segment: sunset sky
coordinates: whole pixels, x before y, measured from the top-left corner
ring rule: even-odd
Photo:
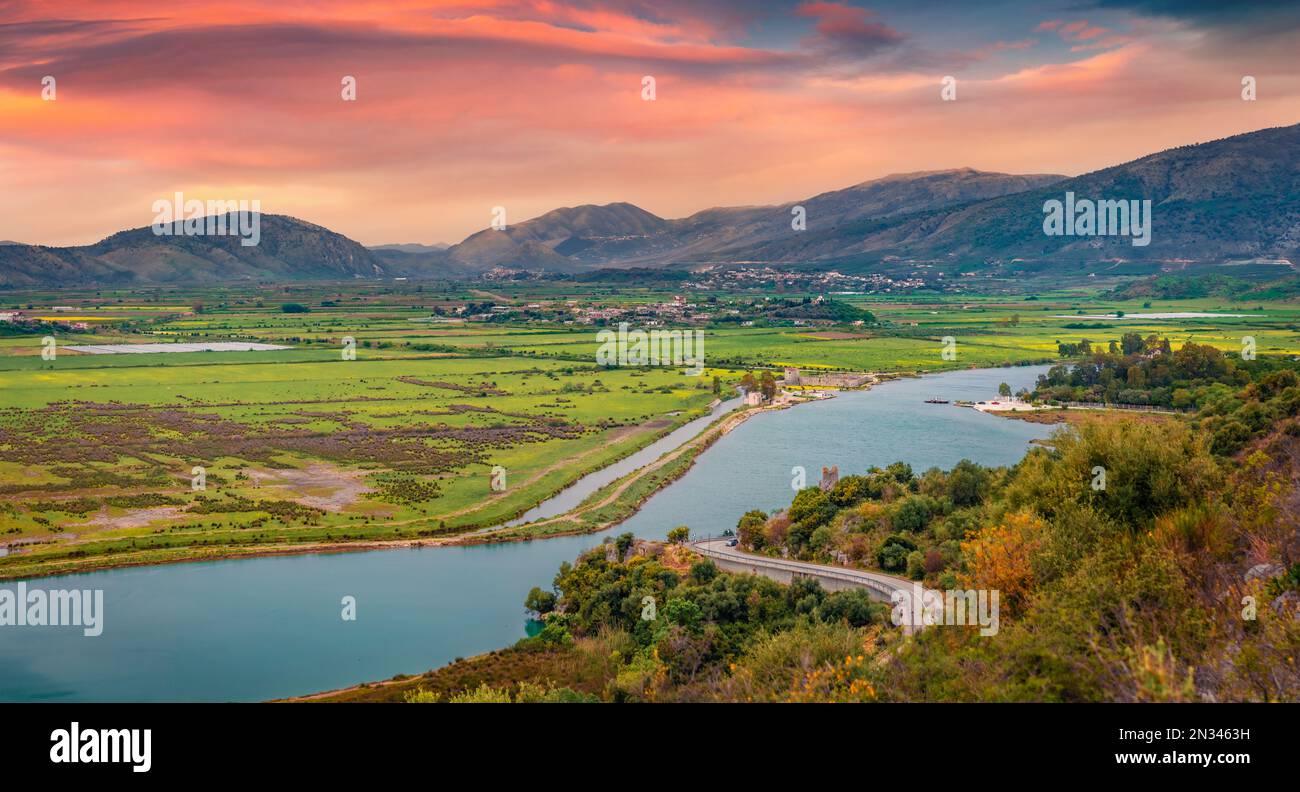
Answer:
[[[885,2],[664,0],[443,2],[330,0],[117,2],[0,2],[0,239],[52,245],[87,244],[123,229],[149,225],[154,201],[182,190],[188,198],[259,199],[264,210],[318,223],[364,243],[457,241],[490,223],[492,206],[503,205],[512,224],[560,206],[628,201],[668,218],[712,206],[784,202],[898,172],[969,166],[994,171],[1078,174],[1174,146],[1300,121],[1300,12],[1269,1],[1243,3],[1099,0],[1056,2]],[[1258,78],[1258,102],[1241,101],[1241,76]],[[943,76],[957,79],[957,101],[940,101]],[[345,74],[357,79],[357,102],[340,98]],[[42,77],[56,78],[57,100],[42,100]],[[641,99],[645,74],[656,79],[656,100]]]

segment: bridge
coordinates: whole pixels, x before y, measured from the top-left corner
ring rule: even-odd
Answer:
[[[746,552],[727,546],[728,539],[705,539],[690,543],[697,552],[711,559],[725,571],[758,574],[782,583],[791,583],[795,578],[810,577],[818,580],[824,589],[831,591],[865,588],[877,599],[890,603],[894,590],[913,591],[914,581],[881,573],[769,557]]]

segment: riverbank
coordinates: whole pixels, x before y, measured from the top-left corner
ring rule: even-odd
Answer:
[[[550,687],[560,684],[596,698],[603,694],[612,676],[609,665],[598,679],[572,672],[575,664],[564,662],[575,647],[564,644],[545,644],[535,640],[525,640],[494,650],[454,660],[445,666],[414,674],[398,674],[383,680],[369,681],[303,695],[271,699],[268,703],[400,703],[412,700],[426,700],[431,694],[441,701],[476,689],[479,685],[512,686],[524,682]],[[874,571],[783,560],[737,551],[720,539],[679,545],[637,540],[627,556],[653,560],[685,578],[696,562],[711,558],[721,574],[761,576],[788,586],[793,575],[816,578],[827,592],[865,589],[884,603],[890,602],[891,590],[912,590],[913,581]],[[568,671],[557,681],[556,671]],[[906,626],[901,633],[910,635],[912,630]],[[607,661],[611,653],[599,652]]]
[[[660,490],[689,471],[701,453],[746,421],[761,413],[784,410],[799,405],[834,397],[823,395],[805,398],[795,397],[771,405],[745,409],[726,415],[695,437],[651,463],[615,481],[591,495],[576,508],[564,514],[518,526],[504,528],[475,536],[488,542],[521,541],[545,537],[568,536],[598,532],[614,527],[635,514],[641,505]],[[449,544],[477,544],[483,541],[466,541],[462,538]]]
[[[63,557],[26,564],[14,560],[0,570],[0,580],[33,579],[96,571],[172,564],[282,556],[342,553],[447,546],[468,546],[586,534],[606,530],[625,520],[660,489],[686,473],[700,453],[753,415],[831,397],[824,395],[816,397],[794,397],[772,405],[725,413],[691,438],[651,462],[597,490],[574,508],[559,515],[512,527],[508,521],[487,529],[473,528],[441,536],[409,536],[384,540],[368,539],[327,541],[202,545],[124,551],[100,556]],[[574,482],[523,512],[562,496],[584,478],[614,466],[670,436],[680,426],[651,435],[646,442],[597,469],[585,471]]]
[[[1048,425],[1068,424],[1074,426],[1114,423],[1120,422],[1163,423],[1185,420],[1184,416],[1178,413],[1150,411],[1132,411],[1116,409],[1105,410],[1082,408],[1063,409],[1056,407],[1050,407],[1042,410],[1013,412],[1009,411],[988,413],[1017,421]]]
[[[344,688],[363,680],[390,679],[400,673],[416,675],[513,644],[527,634],[523,602],[531,586],[548,586],[559,568],[601,543],[606,534],[585,533],[539,541],[507,541],[489,536],[461,546],[451,536],[423,538],[418,544],[389,535],[380,542],[237,548],[206,546],[200,559],[214,563],[166,564],[103,571],[45,584],[103,589],[108,617],[104,635],[88,643],[78,631],[30,630],[18,641],[0,642],[0,701],[263,701]],[[847,392],[793,409],[752,411],[745,419],[712,442],[705,453],[690,449],[625,489],[617,502],[589,511],[584,524],[533,526],[538,532],[591,527],[621,516],[618,512],[653,491],[614,531],[649,541],[662,540],[673,526],[687,525],[695,536],[719,535],[750,509],[784,509],[792,495],[792,465],[814,470],[836,464],[844,475],[902,460],[917,469],[950,468],[962,458],[993,466],[1015,464],[1044,429],[1026,422],[993,420],[972,410],[930,408],[924,398],[980,400],[1008,376],[1006,371],[953,371],[919,379],[901,378],[864,392]],[[355,598],[356,619],[340,618],[342,598]],[[1031,382],[1037,370],[1015,370],[1013,388]],[[609,647],[596,646],[581,658],[608,657]],[[539,674],[561,681],[554,668],[538,668]],[[585,505],[605,501],[618,482]],[[521,666],[491,663],[492,674]],[[690,471],[665,483],[690,458]],[[463,688],[458,677],[447,679],[447,690]],[[515,659],[528,664],[536,655]]]
[[[571,635],[559,641],[542,638],[546,633],[486,652],[452,660],[449,664],[417,674],[397,674],[387,679],[354,684],[302,695],[272,699],[267,703],[393,703],[480,700],[487,685],[493,692],[493,700],[509,700],[501,694],[525,685],[540,690],[564,690],[564,700],[606,701],[638,700],[637,691],[645,692],[643,679],[630,686],[619,683],[631,678],[623,657],[631,636],[610,640],[599,635]],[[686,579],[698,561],[711,560],[720,576],[736,578],[753,575],[787,586],[796,578],[812,578],[821,584],[823,599],[839,596],[837,592],[865,591],[876,601],[871,632],[873,645],[893,650],[879,654],[873,662],[878,666],[897,654],[919,627],[904,624],[900,630],[889,629],[889,605],[894,591],[911,591],[918,582],[879,572],[773,558],[734,550],[719,538],[683,545],[637,540],[620,560],[610,557],[608,548],[595,554],[616,570],[649,563],[673,574],[674,579]],[[744,586],[750,597],[778,589]],[[844,630],[843,615],[834,610],[828,619]],[[560,618],[559,624],[572,626],[573,613]],[[866,628],[859,609],[854,626]],[[571,560],[572,565],[582,565],[589,554]],[[768,604],[775,605],[783,595],[778,593]],[[815,610],[814,619],[827,621]],[[853,649],[865,646],[855,639]]]

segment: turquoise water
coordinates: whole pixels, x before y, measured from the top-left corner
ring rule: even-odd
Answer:
[[[603,540],[603,534],[519,543],[249,559],[114,570],[34,581],[31,587],[104,589],[104,630],[99,637],[84,637],[80,628],[0,627],[0,701],[201,701],[254,700],[302,694],[427,670],[455,659],[508,645],[525,634],[527,620],[521,603],[532,585],[548,586],[559,565]],[[949,467],[964,457],[989,465],[1017,462],[1031,440],[1047,435],[1049,427],[984,415],[970,409],[922,403],[925,398],[994,399],[998,382],[1028,386],[1046,366],[957,372],[897,382],[751,418],[704,453],[689,473],[650,499],[638,514],[615,530],[660,539],[675,525],[688,524],[694,534],[719,533],[750,508],[772,509],[790,502],[792,466],[804,465],[811,485],[824,465],[839,465],[841,476],[902,459],[919,472],[931,466]],[[341,619],[344,596],[356,598],[356,621]]]
[[[719,416],[736,408],[743,402],[740,397],[716,403],[708,414],[687,423],[646,447],[622,459],[599,470],[584,476],[569,487],[526,512],[518,518],[507,522],[507,526],[515,526],[537,520],[561,515],[578,506],[591,494],[629,473],[641,468],[696,436]]]

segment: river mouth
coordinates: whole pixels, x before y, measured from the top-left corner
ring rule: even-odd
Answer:
[[[78,628],[0,627],[0,701],[247,701],[301,695],[433,668],[455,659],[507,646],[525,634],[524,596],[532,586],[548,586],[560,564],[604,540],[606,533],[497,544],[243,559],[119,569],[39,579],[29,587],[104,590],[103,633],[89,638]],[[1016,389],[1030,385],[1046,366],[950,372],[883,383],[867,391],[841,392],[835,398],[755,415],[713,444],[686,474],[650,498],[638,513],[613,530],[658,540],[676,525],[687,524],[695,535],[718,534],[751,508],[769,510],[789,505],[795,468],[803,468],[808,484],[816,483],[823,466],[837,465],[842,476],[902,459],[919,473],[932,466],[950,467],[964,457],[990,466],[1018,462],[1032,441],[1046,437],[1053,427],[985,415],[954,403],[993,398],[1001,381]],[[355,621],[342,618],[348,597],[355,599]],[[950,404],[925,404],[929,398],[949,399]]]

